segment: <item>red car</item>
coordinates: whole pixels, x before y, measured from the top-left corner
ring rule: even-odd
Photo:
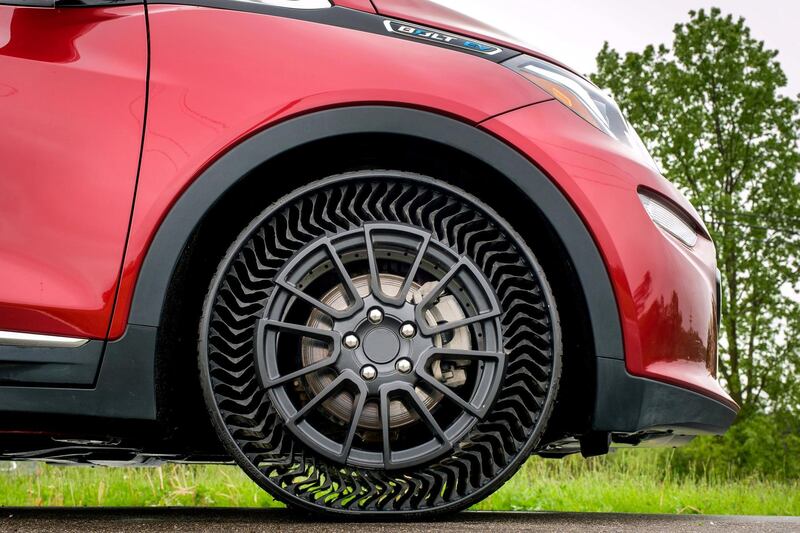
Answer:
[[[568,67],[488,27],[426,0],[25,0],[0,10],[0,458],[108,465],[233,461],[274,497],[298,508],[331,514],[414,515],[461,510],[493,492],[531,456],[602,455],[612,446],[681,445],[700,433],[721,434],[739,409],[716,381],[720,289],[713,242],[695,210],[664,177],[610,97]]]

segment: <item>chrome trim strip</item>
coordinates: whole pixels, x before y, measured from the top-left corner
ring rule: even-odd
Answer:
[[[332,7],[332,2],[329,0],[238,0],[236,1],[279,7],[298,9],[323,9]]]
[[[89,339],[46,335],[6,331],[0,331],[0,345],[27,347],[50,347],[77,348],[82,346],[89,342]]]

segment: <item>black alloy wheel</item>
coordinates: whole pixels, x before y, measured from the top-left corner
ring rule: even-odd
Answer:
[[[551,290],[530,249],[499,215],[472,196],[448,184],[413,174],[385,171],[363,171],[328,178],[296,191],[259,215],[233,244],[221,263],[206,300],[200,332],[200,368],[207,405],[222,443],[248,475],[277,499],[311,511],[368,515],[436,513],[462,509],[492,493],[522,465],[539,441],[552,410],[561,371],[560,328]]]

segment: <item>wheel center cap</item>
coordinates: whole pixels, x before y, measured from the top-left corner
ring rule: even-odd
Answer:
[[[398,355],[400,347],[400,341],[398,337],[394,332],[387,328],[376,328],[369,332],[365,337],[363,343],[363,349],[366,356],[372,361],[379,364],[387,363],[391,361]]]

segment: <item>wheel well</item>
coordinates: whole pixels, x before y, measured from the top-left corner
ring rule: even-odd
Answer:
[[[165,423],[171,438],[199,452],[217,451],[217,445],[204,407],[197,369],[198,326],[203,300],[218,264],[230,244],[248,223],[267,206],[298,187],[327,176],[349,171],[382,168],[420,173],[454,184],[479,197],[498,212],[523,236],[544,269],[556,297],[564,341],[564,370],[558,402],[543,442],[582,432],[589,426],[595,386],[595,353],[584,295],[575,270],[554,230],[533,202],[506,177],[476,158],[446,145],[415,137],[387,134],[354,134],[331,138],[302,145],[266,162],[239,181],[209,209],[191,235],[170,282],[160,323],[156,362],[156,387],[159,420]]]

